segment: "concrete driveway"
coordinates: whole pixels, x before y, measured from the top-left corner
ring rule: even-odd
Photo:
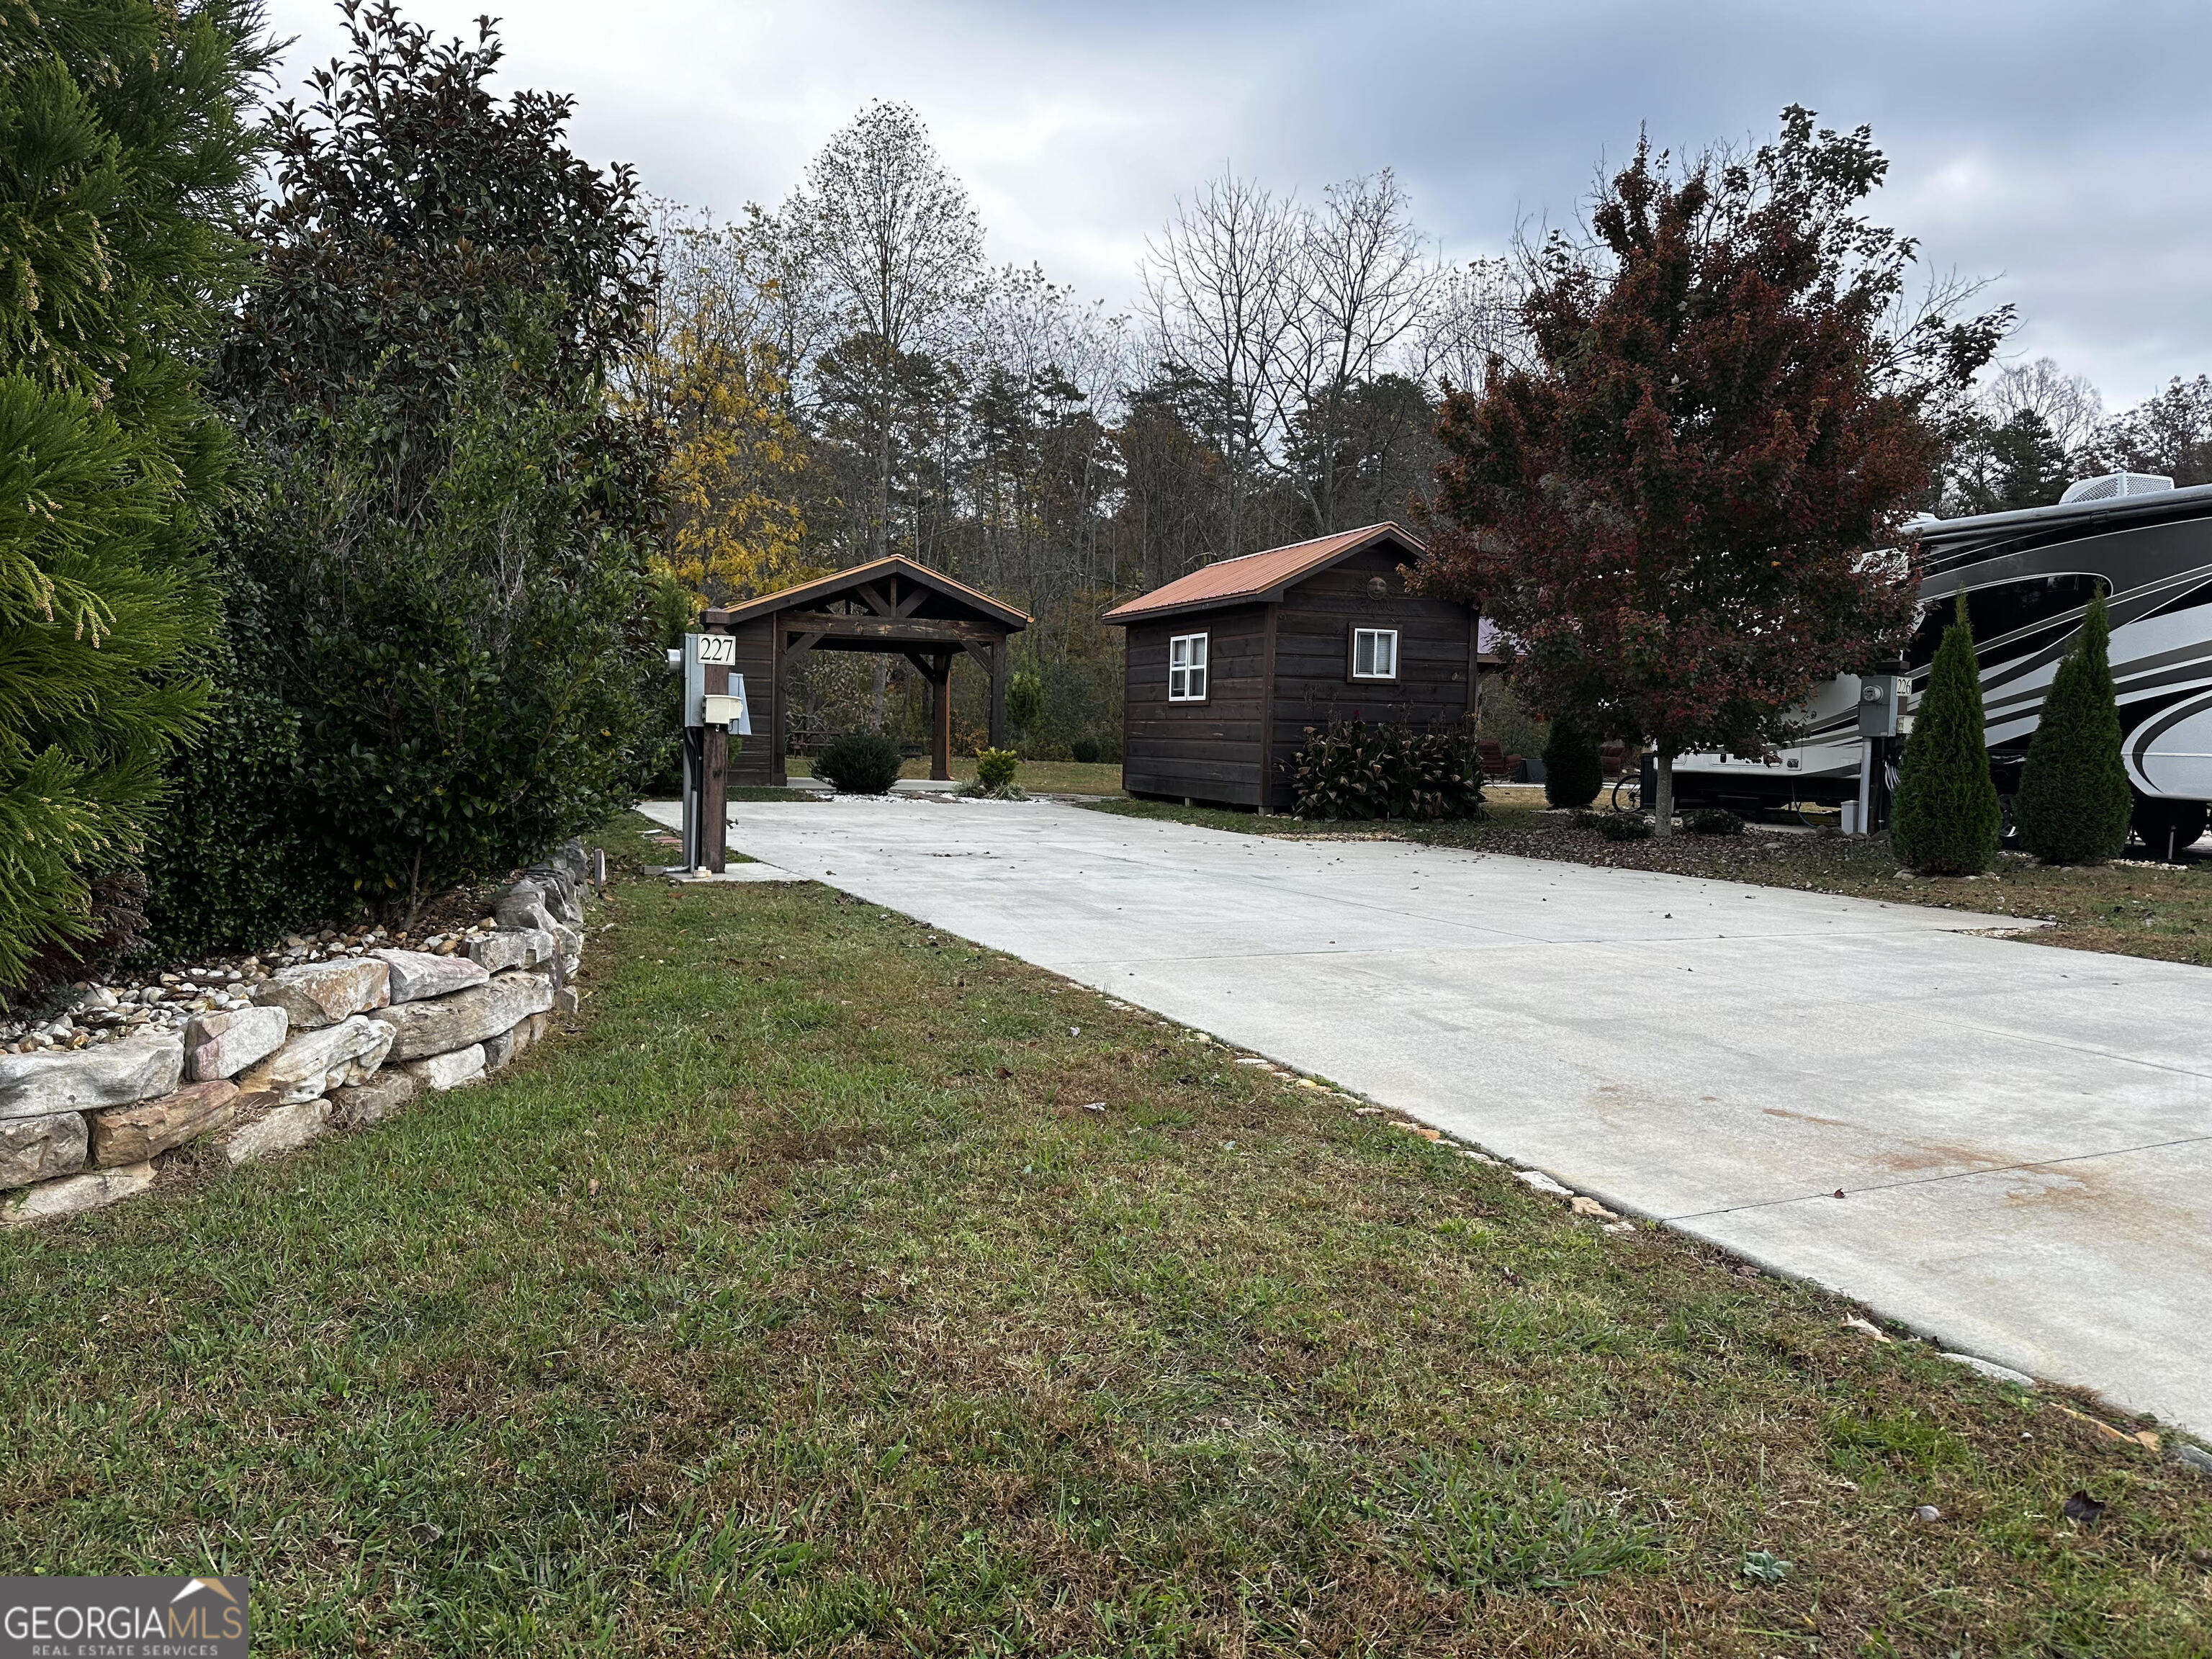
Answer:
[[[1623,1208],[1658,1218],[1778,1270],[1829,1285],[1959,1348],[2207,1432],[2212,1423],[2212,972],[1972,936],[2012,919],[1387,842],[1292,842],[1114,817],[1060,805],[842,799],[822,804],[746,804],[735,809],[732,845],[768,863],[876,901],[1344,1085]]]

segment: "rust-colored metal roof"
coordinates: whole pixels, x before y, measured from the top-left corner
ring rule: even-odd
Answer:
[[[897,575],[916,582],[1016,632],[1027,627],[1034,621],[1030,616],[979,590],[902,556],[896,554],[817,580],[720,610],[720,622],[728,626],[773,611],[823,604],[853,593],[864,586],[888,575]]]
[[[1285,588],[1378,541],[1395,538],[1416,559],[1426,552],[1425,545],[1395,522],[1385,522],[1210,564],[1108,611],[1103,620],[1115,626],[1156,616],[1214,608],[1228,605],[1279,599]]]

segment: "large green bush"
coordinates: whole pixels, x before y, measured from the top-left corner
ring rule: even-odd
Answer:
[[[1903,755],[1891,822],[1892,843],[1903,860],[1924,874],[1975,875],[1987,869],[1996,854],[2001,828],[2001,809],[1990,769],[1978,664],[1962,594],[1955,623],[1945,630]]]
[[[263,487],[231,541],[235,561],[264,599],[261,654],[240,663],[246,694],[226,701],[220,750],[238,750],[271,722],[264,694],[289,713],[294,745],[283,777],[270,780],[308,878],[287,902],[334,887],[352,902],[408,912],[449,884],[501,872],[608,813],[665,757],[668,684],[644,562],[657,522],[656,434],[609,396],[613,379],[643,339],[650,250],[629,173],[592,168],[566,149],[567,100],[526,90],[502,102],[489,90],[501,49],[488,28],[475,45],[439,43],[380,2],[347,13],[351,51],[318,85],[314,100],[275,121],[276,190],[258,227],[262,257],[218,385],[247,437]],[[253,848],[222,845],[212,823],[200,849],[214,869],[252,864]],[[250,812],[234,822],[241,838],[260,828]]]
[[[1482,810],[1481,775],[1474,744],[1456,732],[1419,731],[1404,726],[1338,720],[1318,731],[1309,728],[1307,745],[1291,761],[1297,817],[1313,819],[1363,820],[1391,818],[1429,820],[1480,817]]]
[[[1555,808],[1582,808],[1590,804],[1603,786],[1603,769],[1597,744],[1569,720],[1555,720],[1542,754],[1547,804]]]
[[[2124,765],[2116,690],[2109,664],[2109,625],[2105,599],[2100,594],[2087,606],[2080,634],[2057,669],[2031,743],[2013,814],[2023,848],[2049,864],[2094,864],[2115,856],[2126,846],[2134,802]]]
[[[887,793],[899,776],[902,763],[898,744],[888,735],[870,728],[845,732],[830,741],[814,762],[814,776],[829,782],[842,793],[865,794]]]
[[[200,546],[203,522],[227,489],[231,451],[200,389],[247,259],[234,229],[250,193],[256,149],[240,112],[267,58],[252,6],[219,0],[183,8],[143,0],[42,0],[40,5],[0,4],[0,992],[76,968],[78,957],[128,943],[120,919],[143,890],[134,868],[163,793],[163,766],[176,742],[193,730],[208,697],[203,664],[217,614]],[[118,906],[103,916],[95,890],[116,895]]]

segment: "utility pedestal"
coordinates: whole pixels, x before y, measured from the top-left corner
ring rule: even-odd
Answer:
[[[682,653],[684,732],[684,854],[686,869],[722,872],[726,866],[728,758],[732,728],[740,737],[751,734],[743,678],[731,672],[735,657],[735,638],[726,633],[687,633]]]

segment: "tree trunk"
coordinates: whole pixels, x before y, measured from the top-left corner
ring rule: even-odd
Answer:
[[[1655,799],[1652,803],[1654,836],[1660,839],[1670,838],[1673,833],[1674,801],[1673,756],[1662,749],[1655,755]]]
[[[888,663],[884,657],[879,654],[872,659],[872,706],[874,727],[879,732],[884,729],[886,711],[885,705],[888,671]]]

